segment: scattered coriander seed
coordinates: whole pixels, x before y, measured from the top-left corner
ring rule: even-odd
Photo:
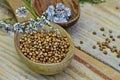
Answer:
[[[115,9],[119,9],[118,5],[117,7],[116,5]]]
[[[112,33],[112,30],[109,30],[109,33]]]
[[[103,34],[104,37],[107,37],[105,36],[107,35]]]
[[[104,31],[104,27],[101,27],[100,30],[103,31]]]
[[[98,33],[94,32],[93,31],[93,35],[96,35]]]
[[[118,48],[115,46],[113,46],[113,48]]]
[[[100,42],[98,40],[97,44],[100,45]]]
[[[120,35],[118,35],[117,38],[120,38]]]
[[[100,48],[105,49],[106,49],[106,46],[103,46]]]
[[[113,35],[110,35],[110,38],[113,38]]]
[[[116,48],[115,50],[116,54],[118,51]]]
[[[118,49],[117,54],[120,54],[120,50],[119,51]]]
[[[94,44],[92,48],[95,49],[96,49],[96,46]]]
[[[118,53],[116,57],[119,58],[120,58],[120,55]]]
[[[81,47],[80,46],[76,46],[77,49],[81,50]]]
[[[114,48],[109,49],[112,51],[110,52],[115,52],[116,49]]]
[[[106,38],[106,41],[110,41],[110,39],[108,38]]]
[[[103,52],[106,56],[108,52],[105,50]]]
[[[80,41],[80,44],[83,44],[83,41]]]
[[[115,38],[113,38],[112,41],[115,41]]]
[[[102,51],[104,50],[100,47],[99,50]]]

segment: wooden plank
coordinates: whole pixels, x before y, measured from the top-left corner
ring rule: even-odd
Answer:
[[[83,61],[84,62],[79,61],[82,63],[85,65],[87,65],[85,66],[89,68],[97,74],[103,77],[107,76],[108,77],[112,80],[119,80],[120,78],[120,73],[118,72],[106,65],[92,57],[81,51],[77,49],[75,49],[75,54],[77,55],[75,59],[76,59],[78,55],[78,58],[81,58],[76,60],[80,61],[78,60],[82,59]],[[92,67],[91,68],[91,66],[92,66]],[[96,69],[96,70],[95,71],[95,69]],[[99,73],[99,71],[100,71],[100,72]]]
[[[35,73],[29,69],[28,68],[25,64],[23,64],[21,60],[17,54],[17,53],[14,46],[13,37],[8,34],[1,32],[0,33],[0,66],[0,75],[4,76],[2,78],[0,77],[0,79],[8,80],[22,79],[26,80],[28,79],[37,80],[41,79],[42,80],[119,80],[120,78],[120,73],[116,71],[108,66],[102,63],[90,56],[83,52],[76,49],[75,50],[75,55],[74,59],[71,64],[64,72],[51,76],[45,76]],[[81,26],[77,26],[79,22],[74,26],[76,26],[78,30],[84,31],[87,32],[88,30],[89,33],[89,29],[88,26],[83,28],[78,29],[78,27],[80,27]],[[88,43],[86,39],[84,43],[87,42],[84,46],[88,46],[88,49],[84,50],[87,51],[89,49],[93,50],[88,45]],[[76,33],[76,28],[74,32],[75,33],[71,33],[73,38],[73,34],[75,37],[74,40],[79,37],[81,37],[81,36],[75,36]],[[85,13],[83,18],[82,18],[83,20],[86,15],[88,18],[88,16],[86,11],[82,11]],[[82,36],[80,39],[84,38],[83,35],[86,37],[86,34],[83,33],[80,33]],[[99,51],[93,51],[94,54]],[[90,21],[91,19],[91,17],[89,15]],[[70,28],[68,29],[74,29],[72,28],[74,27]],[[88,35],[87,36],[87,37],[91,35],[92,34]],[[84,5],[88,5],[90,4],[86,4]],[[89,41],[89,43],[91,39],[92,40],[91,38]],[[85,19],[87,20],[86,17]],[[96,40],[95,37],[94,39]],[[85,31],[86,29],[87,31]],[[78,33],[77,35],[79,35]],[[82,48],[83,50],[83,47]]]
[[[120,35],[120,13],[119,15],[120,9],[117,9],[115,8],[118,7],[120,8],[120,0],[107,0],[107,2],[100,4],[92,4],[84,3],[86,4],[81,4],[81,16],[77,23],[73,26],[72,27],[67,29],[67,30],[70,34],[74,40],[75,45],[77,46],[81,46],[81,49],[87,53],[88,54],[96,58],[112,67],[120,72],[120,65],[119,67],[120,62],[120,58],[117,58],[116,56],[117,54],[112,52],[108,49],[105,49],[108,51],[108,55],[104,55],[102,51],[100,51],[98,46],[97,45],[97,41],[99,41],[101,42],[105,40],[107,38],[102,35],[105,34],[108,38],[110,34],[109,31],[110,30],[114,31],[113,32],[112,35],[115,36],[116,41],[111,41],[110,45],[112,46],[113,45],[117,46],[117,47],[120,51],[120,41],[118,38],[117,40],[117,35]],[[100,31],[101,26],[102,27],[104,27],[105,31]],[[96,49],[91,48],[93,47],[91,46],[96,45]],[[97,34],[95,35],[91,34],[95,31]],[[80,41],[83,41],[83,44],[80,44]]]
[[[27,78],[30,79],[30,78],[36,80],[40,79],[51,80],[47,78],[50,78],[54,80],[58,80],[66,78],[64,79],[69,80],[75,80],[79,79],[84,80],[115,80],[119,80],[120,78],[120,73],[119,73],[111,68],[102,63],[95,59],[83,52],[76,49],[75,50],[75,55],[74,59],[69,67],[63,72],[59,74],[52,76],[43,76],[36,73],[35,73],[29,69],[28,68],[25,64],[23,64],[21,60],[17,54],[17,53],[14,47],[13,36],[11,36],[8,34],[1,32],[0,33],[0,51],[0,74],[4,75],[3,78],[5,78],[10,77],[10,79],[11,80],[15,78],[15,79],[19,79],[21,77]],[[13,76],[11,77],[9,76]],[[7,80],[6,78],[5,80]],[[16,75],[18,76],[15,76]]]
[[[13,36],[11,36],[8,34],[1,32],[0,33],[0,45],[1,43],[0,48],[0,75],[4,76],[2,77],[7,79],[4,80],[10,79],[8,80],[19,79],[22,77],[25,79],[40,80],[38,79],[49,80],[62,80],[60,79],[65,80],[63,79],[68,80],[80,80],[78,79],[85,80],[105,80],[104,78],[97,74],[95,72],[88,68],[83,64],[79,62],[78,61],[76,58],[72,61],[71,65],[66,69],[65,70],[64,72],[51,76],[46,76],[40,75],[36,73],[31,70],[22,62],[15,49],[14,45],[14,41]]]

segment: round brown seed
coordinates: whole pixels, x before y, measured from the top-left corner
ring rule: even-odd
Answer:
[[[105,50],[103,52],[106,56],[108,52]]]
[[[100,30],[103,31],[104,31],[104,27],[101,27]]]
[[[66,35],[64,36],[61,35],[57,36],[57,34],[53,32],[50,32],[51,36],[49,36],[49,32],[47,35],[45,32],[33,32],[26,34],[25,38],[23,35],[20,39],[20,44],[19,46],[24,55],[29,59],[35,62],[45,63],[52,63],[56,62],[54,63],[58,62],[62,61],[66,56],[66,55],[69,50],[68,47],[69,49],[70,44],[68,40]],[[55,59],[53,59],[53,61],[51,62],[51,59],[55,57],[54,56],[56,55],[54,55],[56,52],[59,53],[60,57],[58,57],[58,58],[55,62]],[[40,38],[41,37],[43,38]],[[60,61],[59,60],[60,58]]]
[[[119,58],[120,58],[120,57],[119,53],[116,57]]]
[[[94,44],[92,48],[95,49],[96,49],[96,46]]]
[[[109,30],[109,33],[112,33],[112,30]]]
[[[83,41],[80,41],[80,44],[83,44]]]
[[[93,35],[96,35],[98,33],[94,32],[93,31]]]
[[[117,38],[120,38],[120,35],[118,35]]]
[[[104,37],[107,37],[105,36],[107,35],[103,34]]]
[[[112,41],[115,41],[115,38],[113,38]]]

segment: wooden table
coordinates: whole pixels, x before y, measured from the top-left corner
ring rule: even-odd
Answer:
[[[118,58],[116,58],[116,54],[114,54],[109,51],[109,53],[108,55],[104,55],[102,51],[99,51],[98,46],[96,49],[92,49],[92,47],[94,44],[95,46],[97,41],[104,41],[105,38],[102,36],[102,32],[98,29],[101,27],[104,27],[105,29],[104,34],[109,35],[108,30],[111,29],[113,30],[113,35],[118,36],[116,35],[120,34],[120,9],[116,9],[116,6],[120,7],[120,1],[118,0],[109,0],[105,3],[99,4],[88,4],[90,3],[81,4],[81,16],[78,22],[73,26],[67,29],[68,32],[70,33],[74,40],[75,46],[81,46],[82,51],[75,49],[75,55],[73,60],[69,67],[62,72],[58,74],[51,76],[46,76],[38,74],[32,71],[24,64],[23,63],[17,54],[17,53],[14,47],[14,43],[13,36],[1,31],[0,32],[0,80],[120,80],[120,68],[119,63],[120,65],[120,59]],[[112,43],[120,48],[120,44],[119,46],[120,41],[118,39],[117,41]],[[93,35],[92,32],[95,31],[97,32],[97,35]],[[80,44],[80,40],[84,41],[83,42],[83,44]],[[10,0],[13,1],[14,2],[15,0]],[[0,14],[4,14],[2,13],[0,13]],[[1,12],[1,8],[0,10]]]

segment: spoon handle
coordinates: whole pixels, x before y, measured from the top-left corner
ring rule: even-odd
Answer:
[[[6,0],[10,6],[13,11],[13,12],[15,15],[18,22],[23,22],[29,20],[29,19],[34,17],[33,16],[29,11],[26,17],[17,17],[16,14],[16,9],[24,6],[24,7],[28,8],[27,5],[22,1],[24,0]]]

